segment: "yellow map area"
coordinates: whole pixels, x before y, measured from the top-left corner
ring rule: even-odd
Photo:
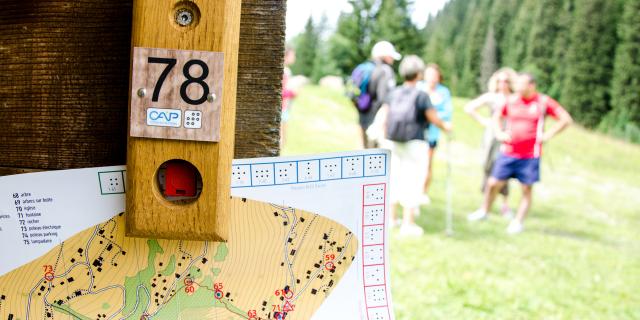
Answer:
[[[123,214],[73,236],[36,260],[0,277],[0,320],[50,319],[139,319],[309,319],[336,285],[353,260],[358,247],[358,240],[347,228],[329,219],[310,213],[249,200],[234,198],[230,237],[226,242],[198,242],[145,239],[125,237]]]

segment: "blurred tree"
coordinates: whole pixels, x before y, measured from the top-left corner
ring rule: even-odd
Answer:
[[[574,7],[574,0],[565,0],[558,16],[558,23],[560,30],[557,35],[554,44],[553,62],[555,66],[551,78],[551,84],[546,93],[555,98],[559,101],[562,100],[561,93],[565,79],[566,71],[566,55],[567,49],[570,45],[570,31],[573,20]]]
[[[592,128],[598,125],[610,109],[610,83],[612,76],[615,48],[617,40],[616,29],[617,7],[619,2],[607,0],[582,0],[576,4],[576,13],[571,32],[571,43],[566,58],[566,77],[562,93],[562,101],[576,119],[586,126]]]
[[[539,0],[523,0],[516,15],[511,24],[506,32],[505,39],[500,45],[503,53],[503,64],[511,67],[515,69],[521,69],[524,64],[524,61],[527,55],[527,48],[530,37],[530,32],[534,23],[533,13],[536,12],[539,5]]]
[[[532,71],[538,77],[540,90],[563,102],[579,122],[591,127],[624,129],[628,138],[630,129],[635,140],[640,142],[640,88],[640,27],[639,0],[450,0],[438,14],[430,19],[423,31],[426,43],[424,50],[425,61],[439,63],[444,72],[446,82],[456,95],[469,96],[477,93],[479,81],[483,86],[493,60],[497,67],[507,66],[519,70]],[[492,50],[492,42],[488,26],[492,26],[496,50]],[[624,18],[618,21],[618,17],[624,4]]]
[[[517,13],[519,8],[522,3],[521,0],[499,0],[493,2],[490,15],[491,23],[494,30],[494,35],[497,46],[497,60],[499,66],[509,66],[504,63],[504,59],[505,49],[509,49],[504,46],[506,40],[507,32],[511,26],[515,16]],[[459,3],[463,1],[455,1]]]
[[[533,16],[533,22],[529,36],[525,63],[523,69],[532,73],[536,76],[538,82],[538,86],[541,91],[547,93],[552,84],[552,76],[557,65],[554,59],[555,48],[554,45],[559,33],[563,31],[560,22],[559,17],[562,12],[564,0],[539,0],[539,4]]]
[[[298,75],[303,75],[309,77],[312,75],[315,57],[316,57],[316,51],[320,40],[318,31],[317,31],[312,17],[310,16],[307,21],[304,32],[294,38],[292,42],[296,52],[296,61],[291,67],[292,73]]]
[[[452,84],[454,84],[456,95],[467,96],[473,94],[468,92],[469,85],[475,87],[476,82],[470,74],[467,68],[468,60],[467,62],[468,47],[467,43],[470,39],[470,35],[473,30],[473,24],[476,23],[481,14],[477,9],[479,0],[472,0],[464,4],[464,11],[457,12],[456,21],[460,26],[453,38],[453,50],[454,54],[453,67],[453,73],[445,77],[452,77]],[[482,44],[480,41],[477,46],[478,50]],[[456,2],[464,3],[464,1],[458,1]]]
[[[637,132],[640,128],[640,1],[634,0],[628,0],[625,5],[622,20],[619,26],[618,32],[620,40],[616,52],[614,70],[614,75],[611,88],[613,112],[611,116],[615,122],[611,125],[624,132],[628,130],[627,127],[634,126]]]
[[[497,52],[497,46],[493,26],[491,25],[488,29],[484,45],[482,50],[481,57],[480,75],[478,84],[481,90],[484,92],[488,90],[488,81],[492,74],[498,69]]]
[[[375,14],[374,0],[348,0],[353,10],[349,13],[343,12],[338,19],[336,31],[328,40],[328,53],[330,58],[334,63],[338,71],[343,75],[349,75],[358,64],[369,58],[372,46],[371,31],[374,20]]]
[[[460,85],[457,92],[461,95],[468,97],[477,95],[480,91],[479,81],[480,75],[480,66],[482,62],[482,50],[487,34],[489,20],[485,18],[489,15],[491,0],[476,0],[474,5],[469,6],[470,13],[469,13],[471,24],[470,22],[468,34],[466,41],[462,42],[463,47],[460,47],[459,50],[464,50],[464,67]]]
[[[329,75],[340,75],[340,71],[338,70],[334,61],[329,54],[329,44],[327,38],[328,38],[329,26],[327,14],[323,14],[320,20],[317,24],[315,28],[318,39],[312,70],[310,77],[312,82],[316,83],[323,77]]]
[[[464,38],[461,31],[469,28],[464,23],[468,7],[467,3],[460,1],[450,1],[444,7],[435,17],[431,17],[423,31],[425,35],[426,43],[424,50],[424,58],[426,62],[438,64],[441,68],[444,78],[444,83],[449,86],[452,92],[457,91],[459,80],[464,64],[464,51],[461,52],[456,49],[456,40]]]
[[[331,59],[329,52],[329,44],[325,41],[321,41],[317,48],[316,56],[314,61],[312,73],[310,78],[313,83],[317,83],[322,78],[329,75],[334,75],[341,76],[342,74],[336,65],[335,60]]]
[[[414,1],[406,0],[382,0],[375,16],[375,23],[372,30],[372,40],[375,42],[382,40],[386,40],[392,43],[400,53],[404,55],[415,54],[421,56],[424,45],[424,39],[421,35],[417,27],[412,22],[410,9]]]

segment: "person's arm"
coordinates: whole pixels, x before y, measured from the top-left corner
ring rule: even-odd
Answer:
[[[492,116],[491,126],[493,129],[495,138],[500,142],[509,142],[511,139],[511,135],[504,130],[502,118],[506,115],[506,109],[507,105],[505,104],[498,110]]]
[[[452,126],[450,122],[445,122],[440,119],[437,114],[437,111],[433,108],[428,108],[425,112],[425,116],[429,123],[435,125],[442,130],[447,133],[451,132],[452,128]]]
[[[553,109],[553,114],[557,121],[549,130],[544,133],[542,141],[546,142],[550,140],[568,127],[574,122],[571,116],[564,108],[557,104]]]
[[[383,104],[378,111],[378,112],[375,118],[380,117],[382,125],[383,137],[387,137],[387,117],[389,109],[389,105],[387,103],[383,103]]]
[[[490,93],[486,93],[472,100],[466,104],[464,108],[465,112],[471,116],[472,118],[485,127],[492,127],[492,118],[483,116],[477,110],[484,106],[488,106],[490,102]]]
[[[450,122],[446,122],[441,119],[438,115],[438,111],[432,103],[428,95],[424,91],[419,93],[416,101],[416,105],[418,112],[423,114],[427,124],[438,126],[437,127],[448,133],[451,131],[452,127]]]

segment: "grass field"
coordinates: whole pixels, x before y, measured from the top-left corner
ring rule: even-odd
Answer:
[[[523,235],[509,236],[504,232],[508,222],[496,214],[483,222],[472,224],[466,222],[466,214],[477,208],[482,197],[479,191],[481,176],[479,149],[482,129],[461,111],[465,100],[455,99],[454,139],[451,143],[454,197],[454,237],[444,236],[446,168],[445,140],[436,156],[434,179],[431,192],[432,205],[422,207],[418,222],[426,231],[424,236],[410,239],[398,237],[398,231],[393,229],[391,250],[393,299],[397,319],[640,319],[640,147],[574,127],[546,145],[542,163],[542,183],[535,186],[533,207]],[[316,87],[306,87],[294,103],[287,142],[282,152],[287,155],[350,150],[358,147],[356,113],[347,100],[338,92]],[[520,190],[512,183],[512,207],[520,199]]]

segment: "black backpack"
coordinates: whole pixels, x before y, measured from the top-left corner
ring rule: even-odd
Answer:
[[[409,87],[403,86],[393,90],[389,98],[389,111],[387,116],[386,131],[386,138],[393,141],[400,142],[406,142],[415,139],[420,135],[420,132],[424,131],[426,127],[424,123],[419,123],[417,117],[416,103],[421,91],[414,87]]]

